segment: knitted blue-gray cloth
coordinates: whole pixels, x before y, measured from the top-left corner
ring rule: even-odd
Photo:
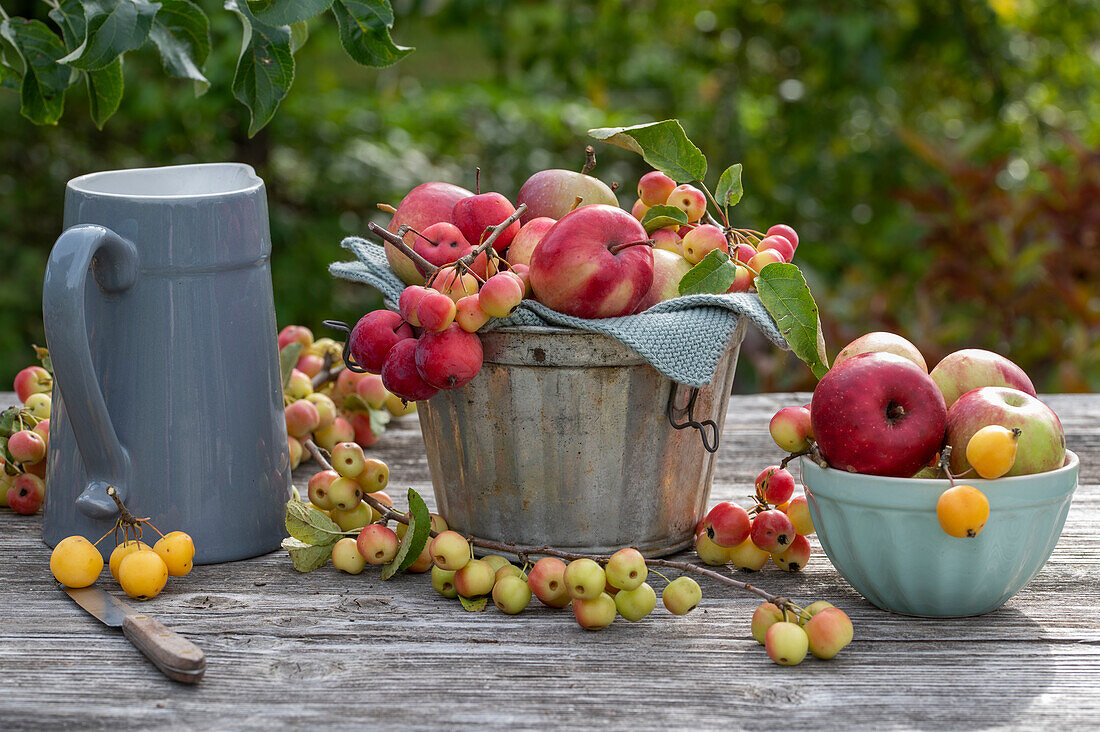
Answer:
[[[661,302],[640,314],[602,319],[583,319],[559,313],[531,299],[525,299],[509,318],[492,320],[483,328],[487,330],[508,325],[535,325],[567,327],[608,335],[632,349],[664,375],[684,385],[700,387],[710,382],[740,318],[744,316],[777,346],[784,349],[788,348],[775,323],[755,294],[736,293],[717,295],[691,295]],[[382,246],[357,237],[348,237],[341,244],[354,255],[359,261],[333,263],[328,269],[334,276],[371,285],[382,293],[389,307],[394,308],[405,285],[390,268]]]

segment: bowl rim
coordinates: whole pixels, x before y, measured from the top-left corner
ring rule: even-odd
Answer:
[[[801,469],[809,467],[811,472],[815,471],[841,476],[846,479],[861,482],[885,483],[908,486],[924,486],[941,488],[952,484],[949,478],[911,478],[873,475],[839,470],[831,467],[823,467],[803,455],[799,461]],[[993,484],[1004,485],[1013,485],[1033,481],[1039,478],[1058,477],[1062,474],[1076,471],[1079,467],[1079,456],[1068,448],[1063,466],[1053,470],[1025,475],[986,479],[969,475],[955,478],[955,482],[978,483],[989,486]]]

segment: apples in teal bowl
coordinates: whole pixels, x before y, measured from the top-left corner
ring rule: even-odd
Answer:
[[[957,479],[955,483],[972,485],[986,494],[991,510],[983,530],[974,538],[955,538],[943,532],[935,510],[939,495],[950,486],[947,480],[881,477],[823,468],[803,456],[801,472],[812,518],[820,543],[839,573],[866,599],[881,609],[916,616],[945,617],[978,615],[995,610],[1021,590],[1043,568],[1059,538],[1078,482],[1078,456],[1067,450],[1064,466],[1052,471],[993,480]]]

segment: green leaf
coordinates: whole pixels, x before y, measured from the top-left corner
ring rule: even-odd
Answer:
[[[281,349],[279,353],[281,379],[283,390],[287,388],[293,370],[298,362],[303,346],[300,342],[295,341],[288,344]]]
[[[344,531],[328,517],[315,508],[300,501],[291,500],[287,502],[285,524],[287,531],[293,538],[309,544],[318,545],[331,545],[337,541],[345,535]]]
[[[4,53],[0,53],[0,87],[18,91],[20,87],[20,83],[22,74],[16,69],[10,66]]]
[[[351,394],[345,397],[341,406],[344,410],[354,412],[370,412],[370,406],[360,394]]]
[[[104,68],[95,71],[81,72],[84,74],[89,95],[91,117],[98,129],[102,129],[105,123],[118,109],[123,93],[123,84],[122,61],[121,56]]]
[[[382,409],[371,409],[369,412],[369,418],[371,431],[376,437],[380,437],[384,433],[389,422],[392,418],[391,414],[386,410]]]
[[[57,62],[65,53],[65,48],[60,38],[41,21],[12,18],[0,22],[0,33],[16,52],[23,63],[24,71],[20,85],[21,114],[35,124],[55,124],[63,112],[65,90],[69,84],[71,71]]]
[[[308,25],[305,21],[301,21],[291,24],[291,47],[292,53],[296,53],[305,43],[308,39],[309,35]]]
[[[302,573],[310,572],[323,566],[332,555],[332,545],[314,545],[302,542],[292,537],[287,537],[282,542],[281,546],[289,552],[292,563],[295,569]]]
[[[809,366],[817,379],[822,378],[829,368],[817,305],[802,274],[796,265],[788,263],[772,263],[763,267],[754,282],[762,303],[776,322],[777,326],[794,353]]]
[[[258,21],[272,26],[289,25],[308,20],[326,11],[332,4],[333,0],[247,0],[248,9]]]
[[[36,357],[40,362],[42,366],[51,376],[50,384],[52,385],[52,373],[53,375],[52,360],[47,348],[37,346],[32,344],[32,348],[35,352]],[[43,381],[41,378],[39,381]]]
[[[332,11],[338,25],[341,43],[351,58],[362,65],[373,67],[389,66],[411,53],[415,49],[397,45],[392,41],[389,31],[393,23],[393,12],[386,0],[335,0],[332,5]]]
[[[144,0],[80,0],[84,9],[85,27],[84,39],[80,46],[58,61],[83,70],[98,70],[107,66],[124,53],[138,48],[144,44],[149,35],[154,16],[161,6],[159,2],[148,2]]]
[[[18,406],[12,406],[0,412],[0,436],[9,437],[17,430],[16,424],[20,409]]]
[[[710,252],[681,278],[679,285],[680,295],[708,294],[724,294],[734,282],[736,275],[736,266],[731,260],[728,254],[719,249],[715,249]]]
[[[0,436],[0,456],[6,465],[14,465],[15,461],[8,447],[9,437],[7,436]]]
[[[590,129],[588,133],[590,137],[639,153],[649,165],[671,177],[679,183],[704,180],[707,169],[706,157],[688,138],[678,120],[672,119],[659,122],[626,127]]]
[[[384,567],[381,573],[381,579],[386,580],[399,571],[403,571],[413,564],[418,558],[426,545],[431,527],[431,518],[426,505],[423,500],[416,491],[410,488],[408,494],[410,524],[403,538],[397,554],[393,560]]]
[[[741,199],[743,195],[743,188],[741,178],[742,164],[738,163],[731,166],[722,173],[718,182],[715,197],[719,205],[724,208],[736,205]]]
[[[235,97],[250,110],[251,116],[248,135],[253,136],[269,122],[293,82],[295,67],[291,46],[291,30],[287,25],[273,26],[257,20],[245,6],[234,0],[226,0],[225,8],[236,13],[242,21],[244,40],[232,83],[232,89]]]
[[[67,51],[71,52],[76,50],[83,43],[86,33],[86,26],[84,8],[79,0],[61,0],[57,7],[49,11],[48,15],[61,29],[63,41]]]
[[[650,234],[658,229],[672,226],[688,224],[686,212],[674,206],[662,205],[655,205],[647,210],[641,221],[647,233]]]
[[[276,110],[294,82],[294,55],[290,50],[290,25],[268,25],[255,19],[247,7],[234,0],[226,0],[226,9],[237,13],[244,30],[244,41],[233,77],[233,94],[252,114],[252,119],[249,123],[249,134],[250,138],[274,117]]]
[[[196,97],[206,92],[210,84],[202,71],[211,49],[209,22],[204,12],[189,0],[161,0],[161,8],[154,18],[149,37],[159,52],[165,72],[174,77],[194,80]]]
[[[470,599],[459,595],[458,597],[464,609],[471,612],[481,612],[486,608],[488,601],[488,596],[484,596],[474,599]]]

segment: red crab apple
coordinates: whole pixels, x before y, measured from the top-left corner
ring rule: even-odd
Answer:
[[[691,263],[677,253],[660,249],[653,249],[653,280],[649,289],[636,309],[638,313],[646,310],[659,302],[680,296],[679,287],[679,282],[692,267]]]
[[[459,200],[474,195],[468,190],[451,184],[439,182],[428,182],[415,187],[400,202],[387,229],[395,234],[402,225],[407,225],[417,230],[421,231],[438,222],[450,222],[454,206]],[[411,260],[387,242],[384,247],[387,259],[391,267],[401,280],[407,284],[421,284],[425,279]],[[418,235],[409,230],[404,237],[405,244],[412,248]]]
[[[454,262],[472,251],[473,247],[457,226],[449,222],[438,222],[421,231],[420,236],[416,237],[413,247],[414,251],[432,264],[438,267]]]
[[[755,278],[755,274],[746,266],[739,264],[735,266],[735,278],[733,283],[727,291],[727,293],[747,292],[754,286]]]
[[[415,356],[418,340],[414,339],[402,340],[392,348],[382,369],[381,376],[388,391],[407,402],[427,400],[434,396],[439,390],[426,382],[416,368]]]
[[[14,380],[14,389],[19,400],[25,403],[32,394],[49,392],[52,386],[52,377],[42,366],[29,366],[18,372]],[[280,347],[284,344],[280,343]]]
[[[354,360],[364,369],[375,374],[379,374],[390,350],[398,341],[415,337],[409,324],[405,323],[400,314],[384,309],[379,309],[366,314],[355,325],[349,338],[349,349]]]
[[[1063,428],[1057,415],[1039,399],[1016,389],[1005,387],[983,387],[968,392],[959,398],[947,412],[947,443],[951,448],[950,468],[956,475],[970,468],[966,455],[966,447],[974,433],[987,425],[999,425],[1009,429],[1017,428],[1022,431],[1018,439],[1016,459],[1006,476],[1026,475],[1052,470],[1062,466],[1065,459],[1065,441]]]
[[[604,318],[626,315],[635,311],[653,283],[653,256],[651,246],[644,244],[648,237],[642,225],[627,212],[613,206],[597,204],[583,207],[563,216],[546,234],[535,251],[530,264],[530,279],[535,298],[556,311],[582,318]]]
[[[721,502],[712,507],[702,522],[706,535],[717,545],[724,548],[732,548],[737,546],[748,538],[751,530],[751,520],[746,510],[740,506],[731,502]]]
[[[964,349],[950,354],[942,359],[929,374],[942,393],[948,407],[952,406],[963,394],[980,387],[1007,387],[1017,389],[1031,396],[1036,396],[1036,391],[1029,377],[1020,367],[1005,357],[990,351],[979,349]]]
[[[313,436],[317,445],[327,450],[331,450],[335,445],[341,442],[352,441],[355,437],[354,429],[348,420],[338,416],[330,426],[326,428],[316,430]]]
[[[641,199],[636,200],[631,209],[631,215],[640,221],[643,220],[650,207],[645,204]]]
[[[487,192],[460,199],[455,203],[451,218],[468,242],[474,246],[479,245],[488,235],[490,229],[503,222],[515,212],[515,208],[507,198],[496,192]],[[493,248],[499,252],[507,248],[520,229],[520,224],[517,220],[506,228],[493,243]]]
[[[785,224],[775,224],[765,232],[766,236],[778,235],[785,237],[793,246],[796,250],[799,243],[799,237],[793,228]]]
[[[538,217],[527,221],[518,231],[512,241],[506,254],[506,259],[510,265],[520,264],[529,265],[533,252],[547,231],[556,223],[555,219],[547,217]]]
[[[724,252],[728,252],[728,243],[724,234],[719,227],[707,223],[696,227],[683,238],[681,244],[683,256],[688,262],[695,264],[699,262],[713,250],[718,249]]]
[[[467,332],[456,324],[452,324],[441,332],[424,332],[416,343],[414,351],[414,359],[416,368],[424,382],[437,389],[453,389],[463,386],[475,377],[480,370],[483,362],[483,350],[480,338],[474,333]]]
[[[779,252],[782,256],[785,262],[789,262],[793,259],[795,248],[787,238],[776,234],[766,236],[761,240],[757,246],[758,250],[762,250],[770,248]]]
[[[678,227],[674,228],[669,227],[655,230],[650,235],[654,242],[654,249],[666,250],[682,257],[682,240],[678,232]]]
[[[559,220],[573,209],[577,198],[581,198],[580,207],[601,204],[618,207],[618,201],[613,191],[601,181],[595,178],[578,172],[560,169],[551,169],[536,172],[522,186],[517,196],[517,206],[523,202],[528,208],[519,220],[524,224],[538,217],[547,217]]]
[[[812,430],[824,458],[834,468],[851,472],[898,477],[910,477],[930,461],[942,444],[948,414],[942,395],[928,374],[910,360],[891,353],[877,352],[858,355],[829,370],[816,387],[811,404],[811,420]]]
[[[667,199],[666,204],[680,209],[684,211],[689,222],[699,221],[706,210],[706,198],[702,191],[695,187],[685,183],[674,188]]]
[[[671,194],[676,187],[676,182],[665,173],[658,171],[652,171],[640,177],[637,189],[638,197],[646,207],[665,204]]]
[[[374,444],[378,441],[378,437],[373,431],[371,425],[369,416],[362,412],[355,412],[352,416],[351,423],[355,435],[354,442],[363,447],[368,447]]]
[[[569,604],[571,599],[564,580],[564,573],[567,565],[560,559],[552,557],[544,557],[535,562],[528,574],[528,584],[532,592],[544,605],[555,608],[562,608]]]
[[[879,352],[887,352],[896,354],[912,361],[924,371],[928,371],[925,359],[915,345],[901,336],[890,332],[875,331],[865,334],[857,338],[842,349],[837,355],[833,363],[834,367],[853,357],[864,353]]]
[[[295,342],[301,343],[304,348],[308,348],[313,344],[314,338],[310,329],[304,326],[296,325],[288,325],[281,330],[278,336],[278,345],[280,350],[290,343]],[[19,377],[17,374],[17,393],[18,391],[18,381]],[[20,397],[23,402],[26,398]],[[31,369],[40,367],[30,367]]]

